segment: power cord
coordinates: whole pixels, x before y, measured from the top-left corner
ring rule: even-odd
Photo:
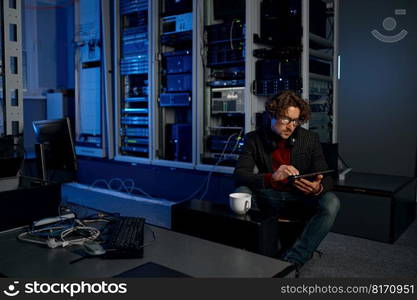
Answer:
[[[134,191],[140,192],[142,194],[151,199],[156,199],[140,188],[139,187],[135,187],[135,183],[133,179],[129,179],[123,180],[119,178],[113,178],[108,181],[104,179],[98,179],[93,182],[90,186],[90,187],[94,187],[95,186],[99,183],[103,183],[107,189],[115,191],[124,191],[130,195],[132,195]],[[114,182],[117,182],[121,185],[116,189],[111,186]]]
[[[231,153],[232,154],[235,152],[240,141],[240,138],[243,132],[242,128],[239,133],[234,133],[229,136],[223,149],[216,163],[212,167],[209,173],[202,183],[193,193],[182,200],[180,201],[187,201],[192,199],[193,198],[205,187],[204,193],[202,195],[199,199],[200,200],[204,198],[207,195],[209,188],[212,175],[214,172],[214,168],[220,164],[223,160],[226,151],[231,140],[234,136],[238,135],[238,138],[236,139],[236,143]]]
[[[18,239],[22,241],[27,242],[44,245],[48,246],[50,248],[63,247],[75,245],[80,245],[87,241],[94,240],[98,238],[100,234],[100,230],[96,228],[87,226],[77,219],[74,219],[74,225],[62,225],[56,224],[37,229],[33,228],[29,230],[18,235]],[[71,239],[70,236],[75,235],[76,233],[77,237]]]

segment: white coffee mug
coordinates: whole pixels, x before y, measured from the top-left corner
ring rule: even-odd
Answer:
[[[231,193],[229,196],[229,203],[231,210],[237,214],[243,215],[244,214],[250,209],[251,205],[251,199],[252,195],[247,193]]]

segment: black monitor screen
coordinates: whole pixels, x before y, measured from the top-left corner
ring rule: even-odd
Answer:
[[[70,122],[68,118],[63,119],[34,121],[33,126],[35,133],[37,143],[42,144],[43,154],[43,160],[46,170],[58,170],[67,171],[75,173],[77,169],[77,164],[76,157],[72,135],[70,129]]]

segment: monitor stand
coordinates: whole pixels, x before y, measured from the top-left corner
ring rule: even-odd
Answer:
[[[42,144],[35,144],[35,150],[37,163],[38,177],[45,181],[47,180],[46,175],[47,175],[46,170],[45,157],[45,153],[44,148],[46,147]]]

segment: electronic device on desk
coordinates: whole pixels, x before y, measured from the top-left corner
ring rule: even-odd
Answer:
[[[106,245],[106,258],[143,258],[144,238],[144,229],[145,219],[138,217],[119,217],[109,223],[103,231],[104,236],[108,234]]]
[[[71,127],[69,118],[62,118],[64,119],[59,119],[36,121],[33,122],[33,126],[37,143],[35,146],[36,150],[37,163],[40,177],[44,180],[64,181],[72,181],[76,178],[77,164],[77,160],[75,151],[74,142],[71,131]]]
[[[98,243],[94,241],[87,241],[82,244],[83,249],[88,255],[93,256],[97,256],[102,255],[106,253],[106,250]]]

